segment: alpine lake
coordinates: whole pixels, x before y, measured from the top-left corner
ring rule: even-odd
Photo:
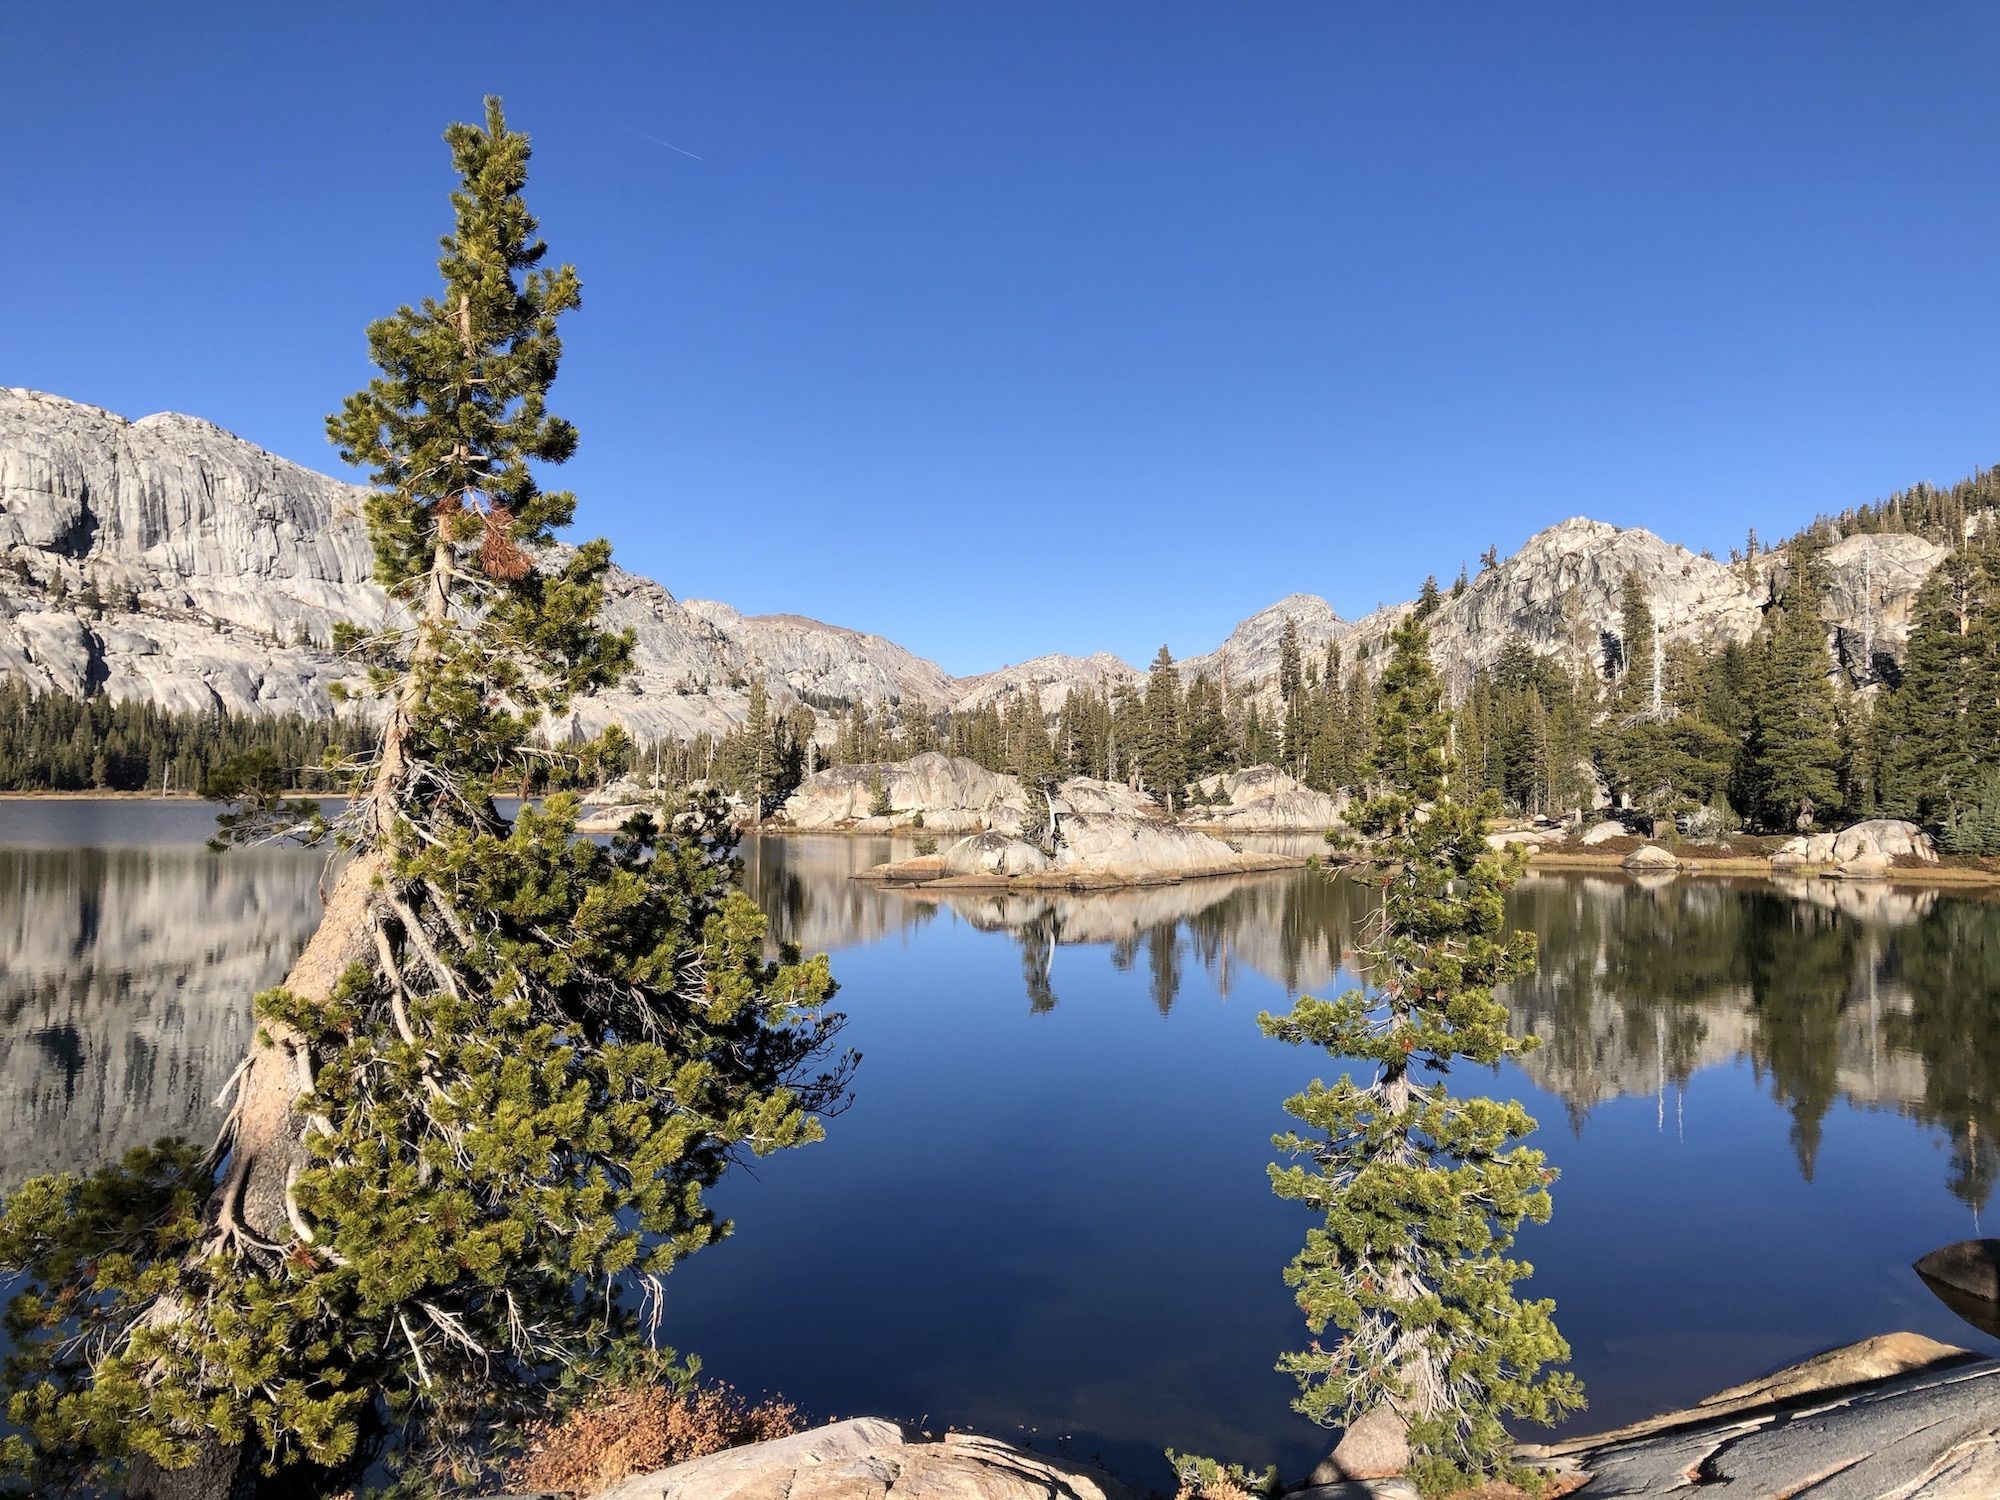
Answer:
[[[890,840],[823,836],[747,840],[743,878],[783,939],[831,954],[859,1067],[853,1101],[815,1146],[734,1170],[715,1195],[737,1232],[670,1277],[661,1337],[747,1393],[781,1392],[821,1418],[877,1413],[935,1431],[965,1426],[1080,1459],[1096,1456],[1142,1488],[1166,1482],[1163,1447],[1301,1469],[1323,1450],[1325,1437],[1293,1413],[1275,1357],[1308,1339],[1280,1276],[1310,1220],[1272,1195],[1264,1174],[1286,1096],[1340,1064],[1263,1038],[1257,1013],[1343,989],[1369,894],[1349,878],[1308,870],[1085,895],[910,892],[851,881],[853,872],[913,851]],[[1455,1073],[1454,1088],[1520,1098],[1541,1123],[1535,1141],[1560,1171],[1552,1222],[1523,1229],[1517,1252],[1536,1266],[1526,1294],[1552,1297],[1592,1404],[1571,1428],[1595,1430],[1660,1411],[1849,1340],[1901,1328],[1994,1354],[2000,1341],[1960,1320],[1909,1269],[1920,1254],[1983,1231],[2000,1171],[2000,903],[1988,896],[1839,882],[1528,874],[1510,897],[1513,921],[1539,935],[1539,972],[1509,995],[1517,1029],[1545,1040],[1519,1063]],[[187,801],[0,801],[0,1192],[37,1173],[87,1168],[163,1134],[210,1135],[216,1097],[251,1038],[250,996],[280,979],[316,923],[323,855],[289,848],[208,853],[211,808]]]

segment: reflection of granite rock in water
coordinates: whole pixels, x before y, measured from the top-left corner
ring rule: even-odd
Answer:
[[[1091,892],[955,890],[921,886],[889,888],[895,897],[915,907],[945,906],[980,931],[1052,933],[1057,944],[1128,946],[1185,924],[1202,965],[1225,975],[1229,964],[1244,964],[1278,981],[1287,990],[1323,990],[1335,982],[1342,946],[1366,898],[1348,883],[1311,872],[1207,878],[1175,884]]]
[[[205,1139],[218,1122],[211,1102],[237,1064],[251,1035],[250,999],[279,981],[317,922],[319,858],[294,851],[247,851],[219,857],[200,849],[46,850],[0,848],[0,1127],[9,1143],[0,1170],[0,1190],[40,1172],[87,1168],[169,1133]]]
[[[1775,876],[1770,884],[1790,899],[1835,911],[1859,921],[1882,926],[1900,925],[1917,922],[1936,909],[1938,890],[1927,888],[1900,888],[1886,883]]]

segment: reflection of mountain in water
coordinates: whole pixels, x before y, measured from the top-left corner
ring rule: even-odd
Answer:
[[[744,887],[768,916],[772,940],[794,943],[808,954],[874,942],[894,931],[905,931],[928,920],[933,912],[910,908],[885,895],[880,887],[851,879],[855,874],[881,863],[911,857],[916,849],[907,838],[832,836],[770,836],[746,839],[741,848]]]
[[[316,923],[318,858],[293,851],[212,855],[199,848],[80,850],[0,848],[0,1128],[9,1144],[0,1165],[0,1189],[40,1172],[85,1167],[168,1133],[205,1138],[218,1121],[211,1102],[237,1064],[250,1035],[250,997],[280,980]]]
[[[1699,1070],[1747,1058],[1789,1114],[1802,1170],[1811,1173],[1824,1117],[1837,1100],[1891,1108],[1947,1133],[1956,1194],[1983,1205],[2000,1171],[2000,904],[1871,884],[1673,879],[1648,885],[1621,878],[1529,875],[1511,898],[1512,920],[1540,936],[1539,971],[1511,995],[1516,1026],[1546,1039],[1524,1062],[1531,1078],[1566,1101],[1578,1128],[1595,1105],[1616,1096],[1658,1096],[1664,1125],[1676,1090]],[[316,856],[276,851],[217,857],[187,846],[121,850],[0,849],[0,1127],[9,1132],[0,1189],[40,1170],[87,1166],[166,1132],[203,1137],[214,1125],[213,1100],[249,1038],[249,997],[279,980],[318,917]],[[1345,877],[1299,872],[1086,894],[888,889],[851,880],[853,872],[913,851],[888,839],[788,838],[746,843],[745,885],[771,915],[774,936],[818,952],[918,931],[944,904],[972,927],[1013,936],[1028,1007],[1043,1012],[1060,1004],[1050,976],[1057,946],[1104,945],[1120,968],[1145,967],[1155,1004],[1165,1013],[1191,981],[1226,995],[1245,965],[1291,993],[1332,993],[1352,983],[1353,948],[1374,895]]]

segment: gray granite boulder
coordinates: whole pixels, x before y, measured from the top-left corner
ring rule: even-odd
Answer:
[[[1878,857],[1889,862],[1906,856],[1929,864],[1937,860],[1937,851],[1931,838],[1916,824],[1899,820],[1878,819],[1860,822],[1845,829],[1790,839],[1771,856],[1774,867],[1809,865],[1842,865],[1860,859]]]
[[[1658,1496],[1689,1492],[1750,1500],[1781,1496],[1812,1500],[1988,1500],[2000,1493],[2000,1361],[1976,1360],[1965,1351],[1910,1333],[1892,1333],[1845,1346],[1715,1395],[1691,1408],[1595,1436],[1520,1449],[1521,1458],[1564,1474],[1590,1476],[1580,1494],[1592,1498]]]
[[[1248,832],[1324,831],[1342,824],[1348,799],[1313,790],[1274,766],[1262,765],[1205,777],[1194,785],[1203,800],[1191,801],[1183,811],[1182,821],[1193,826]]]
[[[1052,866],[1049,855],[1036,845],[997,831],[990,831],[960,840],[942,853],[944,872],[953,875],[994,875],[1010,877],[1042,873]]]
[[[594,1500],[902,1500],[1127,1500],[1128,1491],[1104,1475],[983,1437],[953,1433],[938,1441],[910,1441],[897,1423],[861,1417],[780,1439],[733,1449],[626,1480],[598,1493]]]

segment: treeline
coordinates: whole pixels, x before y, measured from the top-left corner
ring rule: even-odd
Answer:
[[[2000,855],[2000,527],[1984,527],[1949,555],[1918,594],[1904,662],[1829,631],[1822,532],[1810,528],[1757,572],[1773,591],[1756,636],[1712,648],[1663,643],[1639,579],[1627,580],[1617,632],[1575,631],[1568,647],[1550,655],[1510,641],[1492,666],[1459,683],[1455,732],[1463,771],[1518,813],[1559,816],[1592,806],[1602,792],[1616,804],[1689,829],[1789,832],[1881,815],[1920,822],[1952,852]],[[929,714],[911,705],[849,706],[828,738],[813,710],[799,704],[776,721],[754,701],[752,723],[724,737],[657,751],[671,780],[706,776],[777,801],[820,766],[878,762],[937,748],[1025,778],[1080,775],[1132,783],[1176,807],[1201,798],[1203,777],[1248,765],[1275,764],[1317,791],[1368,791],[1378,696],[1365,662],[1334,646],[1308,660],[1290,624],[1281,638],[1276,700],[1199,674],[1184,683],[1164,646],[1142,685],[1074,689],[1052,717],[1024,692],[964,713]],[[1937,491],[1912,490],[1869,516],[1951,525],[1967,500],[1988,494],[1983,475],[1946,511],[1925,508]],[[1428,583],[1418,609],[1433,611],[1444,597]]]
[[[705,735],[641,746],[631,758],[634,773],[676,784],[707,779],[743,796],[761,794],[768,805],[782,800],[807,775],[821,768],[896,760],[937,749],[1028,780],[1085,776],[1128,782],[1176,806],[1203,794],[1190,784],[1218,771],[1274,760],[1285,752],[1285,715],[1267,712],[1250,694],[1232,694],[1202,673],[1184,685],[1171,655],[1163,645],[1143,686],[1120,685],[1108,694],[1078,687],[1051,720],[1032,694],[1016,693],[968,712],[932,712],[915,703],[852,704],[831,713],[833,732],[822,733],[822,716],[803,702],[773,716],[762,682],[753,679],[745,724],[721,736]],[[1336,762],[1313,759],[1313,775],[1327,784],[1366,749],[1359,742]],[[1307,738],[1305,709],[1291,716],[1291,735],[1303,746]],[[1357,673],[1353,688],[1364,703],[1372,703],[1365,681]],[[1328,723],[1319,733],[1341,742],[1346,729]]]
[[[33,693],[22,682],[0,680],[0,791],[195,790],[226,762],[253,752],[267,755],[286,768],[318,767],[330,748],[349,752],[373,746],[376,731],[351,720],[316,720],[293,714],[240,716],[220,710],[170,712],[150,703],[114,702],[102,696],[79,699],[57,693]]]
[[[1824,613],[1823,527],[1809,528],[1758,574],[1775,591],[1756,636],[1710,649],[1662,643],[1640,582],[1628,579],[1617,632],[1580,630],[1554,655],[1511,641],[1492,666],[1456,684],[1458,753],[1465,773],[1521,814],[1560,816],[1592,805],[1599,797],[1683,827],[1788,832],[1886,814],[1922,823],[1953,853],[2000,855],[2000,526],[1986,525],[1954,550],[1918,593],[1903,662],[1829,632]],[[1281,639],[1277,691],[1241,689],[1201,672],[1186,682],[1163,646],[1142,683],[1073,690],[1052,717],[1026,692],[967,711],[934,713],[915,703],[771,706],[762,681],[753,678],[747,722],[728,734],[643,746],[609,742],[585,765],[549,757],[548,785],[573,784],[628,771],[676,785],[705,779],[774,807],[814,770],[943,750],[1027,779],[1081,775],[1133,784],[1177,808],[1206,797],[1201,781],[1219,771],[1273,763],[1316,791],[1368,791],[1378,697],[1365,660],[1334,645],[1308,658],[1289,623]],[[225,761],[254,749],[291,768],[317,766],[329,748],[365,749],[374,732],[350,721],[163,711],[148,705],[40,694],[0,683],[0,790],[195,788]],[[1989,471],[1949,492],[1919,489],[1826,523],[1955,526],[1998,495]],[[1444,597],[1429,583],[1418,608],[1429,613]]]
[[[2000,512],[2000,468],[1987,468],[1943,489],[1923,482],[1876,502],[1846,508],[1834,515],[1820,515],[1799,535],[1829,543],[1857,534],[1902,533],[1915,534],[1939,545],[1956,548],[1966,540],[1969,528]]]

